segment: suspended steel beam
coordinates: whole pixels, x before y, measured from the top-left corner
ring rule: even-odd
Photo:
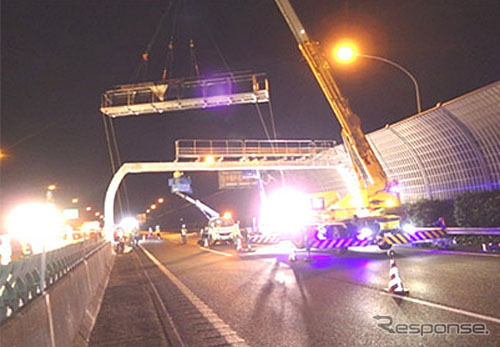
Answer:
[[[100,111],[104,114],[113,118],[118,117],[151,114],[158,114],[175,111],[193,109],[202,109],[222,106],[269,102],[269,85],[266,75],[262,73],[256,74],[241,74],[233,73],[210,78],[195,78],[173,79],[163,81],[121,85],[103,93]]]

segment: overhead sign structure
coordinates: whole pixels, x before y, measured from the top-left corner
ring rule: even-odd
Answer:
[[[244,170],[240,171],[218,171],[218,181],[219,189],[233,189],[246,188],[253,187],[257,185],[257,172],[254,170]]]
[[[210,171],[255,170],[305,170],[330,169],[335,167],[336,163],[330,160],[320,161],[315,160],[293,161],[283,161],[239,162],[216,162],[212,163],[200,162],[134,162],[122,164],[109,183],[105,198],[105,207],[104,211],[105,215],[105,228],[107,237],[111,240],[113,229],[115,225],[114,216],[114,200],[119,187],[126,175],[131,174],[149,173],[172,172],[178,171],[182,172],[191,171]]]

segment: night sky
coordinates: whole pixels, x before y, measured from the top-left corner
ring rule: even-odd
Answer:
[[[43,198],[48,183],[57,183],[56,201],[61,205],[69,205],[70,198],[77,197],[102,211],[104,196],[111,174],[102,118],[99,111],[101,93],[117,84],[138,82],[135,78],[141,56],[154,32],[169,1],[45,1],[1,0],[1,150],[8,156],[1,161],[1,219],[16,203]],[[413,73],[420,85],[423,110],[500,79],[500,3],[496,0],[378,0],[294,0],[292,4],[312,38],[321,42],[328,51],[339,39],[350,38],[356,41],[362,53],[384,57],[399,63]],[[147,71],[141,80],[159,80],[165,60],[166,46],[175,26],[175,56],[171,77],[192,76],[188,47],[189,38],[197,43],[197,56],[203,75],[245,70],[267,73],[271,84],[271,98],[279,139],[333,139],[340,142],[340,129],[310,71],[300,55],[293,37],[273,0],[185,0],[178,2],[161,27],[151,52]],[[116,119],[114,123],[123,161],[170,161],[174,159],[174,140],[186,138],[265,138],[255,105]],[[360,58],[349,67],[332,64],[335,77],[354,110],[362,117],[364,131],[368,132],[413,115],[416,109],[413,86],[407,76],[387,64]],[[132,212],[142,211],[158,196],[167,196],[175,204],[168,192],[167,174],[132,176],[126,180]],[[216,192],[215,174],[193,174],[195,194],[202,197]],[[264,115],[269,117],[269,105],[260,105]]]

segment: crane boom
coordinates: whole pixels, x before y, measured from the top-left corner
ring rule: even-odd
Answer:
[[[194,205],[202,212],[207,219],[217,218],[221,216],[219,213],[203,203],[197,199],[195,199],[185,194],[178,192],[173,193]]]
[[[299,48],[306,60],[341,126],[343,139],[348,151],[361,188],[368,189],[373,192],[379,191],[385,189],[388,182],[387,177],[382,167],[361,128],[361,122],[359,116],[352,111],[348,104],[347,100],[342,94],[332,75],[330,66],[328,60],[322,51],[319,43],[311,40],[308,35],[288,0],[275,0],[276,3],[292,32],[298,44]]]

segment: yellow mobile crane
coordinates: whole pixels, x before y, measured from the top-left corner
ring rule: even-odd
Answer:
[[[314,199],[320,199],[321,203],[314,204],[321,210],[317,215],[319,224],[325,225],[337,222],[342,222],[375,226],[377,233],[382,232],[399,230],[401,205],[399,194],[394,190],[396,182],[390,182],[361,128],[361,122],[359,116],[352,111],[347,100],[342,94],[332,74],[329,62],[319,43],[311,40],[308,35],[288,0],[275,0],[275,1],[292,32],[298,44],[299,49],[306,60],[341,126],[344,143],[354,168],[359,188],[357,193],[351,193],[339,200],[335,192],[318,193],[314,195]]]

